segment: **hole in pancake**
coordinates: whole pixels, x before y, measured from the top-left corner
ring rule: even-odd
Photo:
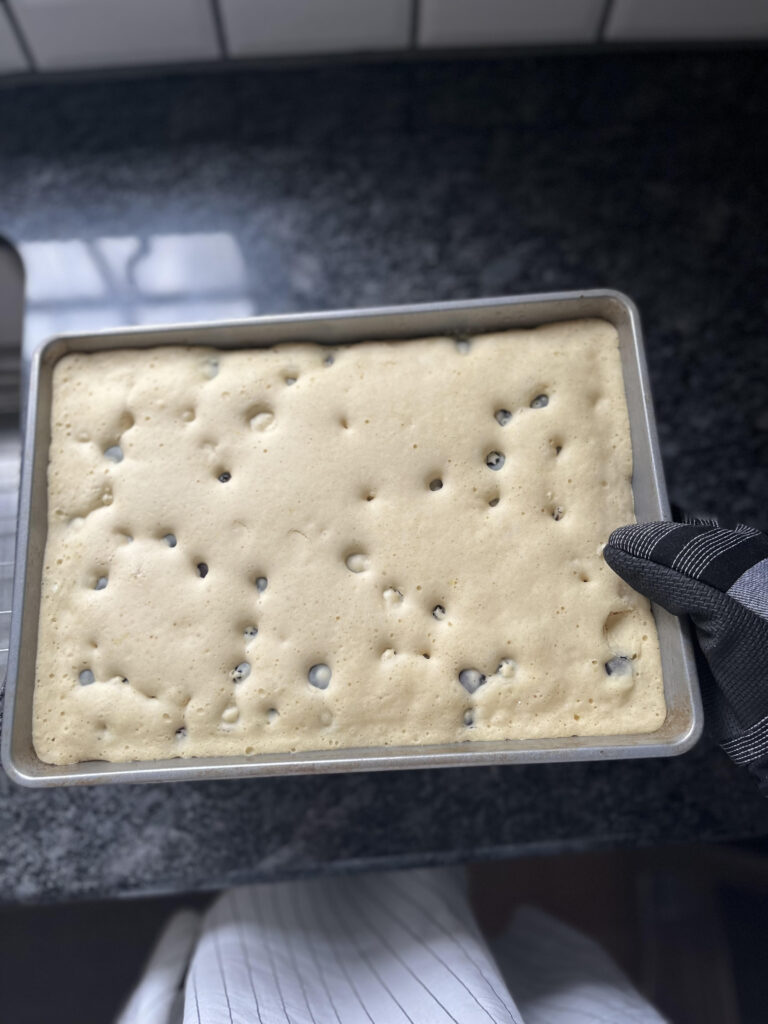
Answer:
[[[504,678],[510,678],[514,675],[517,665],[513,658],[506,657],[501,658],[497,668],[496,673]]]
[[[465,726],[470,727],[474,725],[474,713],[472,709],[468,709],[464,711],[463,718],[463,722]]]
[[[189,408],[182,411],[181,415],[181,419],[185,422],[190,422],[194,421],[195,417],[195,410],[190,408]]]
[[[95,683],[95,677],[93,671],[87,668],[80,671],[78,678],[81,685],[89,685]]]
[[[432,610],[432,614],[435,619],[439,620],[443,620],[446,614],[446,610],[444,606],[438,603]]]
[[[497,422],[502,426],[506,426],[512,419],[512,412],[506,409],[498,409],[494,414]]]
[[[443,483],[442,479],[438,478],[433,478],[429,483],[429,490],[433,492],[440,491],[443,487]]]
[[[262,593],[267,590],[268,584],[268,578],[260,574],[255,580],[255,585],[258,591]]]
[[[119,463],[123,460],[124,456],[122,448],[118,445],[112,445],[105,450],[104,454],[107,459],[115,463]]]
[[[279,711],[275,708],[268,709],[266,717],[269,724],[273,724],[279,717]]]
[[[390,605],[398,605],[402,603],[404,599],[403,593],[399,589],[392,587],[387,587],[383,592],[383,597],[386,603]]]
[[[497,495],[493,497],[488,501],[489,507],[497,507],[500,501],[500,497]]]
[[[323,366],[329,367],[333,365],[335,361],[334,354],[328,353],[323,360]]]
[[[198,575],[201,578],[205,578],[210,570],[206,562],[201,562],[196,565]]]
[[[485,463],[488,468],[494,471],[499,471],[505,465],[505,455],[499,451],[493,450],[486,454]]]
[[[549,396],[545,393],[540,393],[531,400],[530,404],[530,408],[535,409],[545,408],[549,402]]]
[[[551,513],[552,517],[556,522],[562,520],[565,514],[565,510],[561,506],[557,505],[552,507]]]
[[[247,661],[243,661],[230,671],[230,676],[235,683],[240,682],[248,677],[251,671],[251,666]]]
[[[100,576],[96,581],[94,589],[97,590],[104,590],[107,586],[108,580],[106,576]]]
[[[170,548],[174,548],[177,544],[177,540],[176,536],[172,533],[168,533],[163,536],[163,539]]]
[[[458,677],[460,683],[468,693],[475,693],[486,681],[486,676],[478,670],[473,668],[465,668],[460,671]]]
[[[613,653],[620,654],[630,648],[632,643],[632,617],[627,609],[618,609],[608,614],[603,625],[603,629],[606,641]]]
[[[318,663],[310,667],[307,677],[310,685],[323,690],[327,688],[331,680],[332,674],[330,667],[324,663]]]
[[[175,731],[175,735],[178,740],[181,740],[187,737],[187,729],[182,726]]]
[[[630,657],[620,655],[612,658],[604,664],[606,674],[610,676],[624,676],[631,675],[633,670]]]
[[[258,630],[257,626],[253,625],[248,625],[243,630],[243,635],[246,641],[253,639],[258,635]]]
[[[268,430],[275,423],[275,418],[273,410],[268,405],[260,404],[251,407],[246,414],[246,419],[251,430],[261,432]]]
[[[284,382],[286,386],[292,386],[297,382],[298,376],[297,374],[291,374],[284,377]]]
[[[350,572],[357,573],[361,573],[368,569],[370,564],[370,560],[367,554],[360,552],[355,552],[348,555],[345,560],[345,565]]]
[[[219,482],[224,483],[228,483],[231,479],[231,473],[225,470],[218,474],[218,478]]]

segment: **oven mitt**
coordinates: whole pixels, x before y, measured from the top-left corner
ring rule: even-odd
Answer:
[[[605,562],[632,587],[676,615],[688,614],[696,627],[703,656],[699,673],[708,729],[735,763],[749,767],[758,777],[768,796],[768,537],[756,529],[741,525],[732,530],[720,527],[716,521],[698,519],[683,523],[663,522],[627,525],[614,531],[604,551]]]

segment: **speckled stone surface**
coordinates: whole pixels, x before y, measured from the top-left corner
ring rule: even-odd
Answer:
[[[224,308],[203,259],[190,294],[172,281],[164,298],[134,270],[161,234],[175,239],[177,261],[195,250],[191,235],[227,235],[241,254],[244,271],[226,292],[231,308],[259,313],[420,301],[593,286],[624,289],[640,306],[671,498],[681,506],[765,525],[768,494],[768,210],[766,203],[768,65],[762,52],[743,53],[551,56],[489,61],[276,70],[0,89],[0,230],[20,243],[81,241],[99,256],[104,238],[133,238],[136,246],[123,279],[108,276],[109,305],[47,287],[44,260],[29,277],[37,330],[215,314]],[[743,837],[768,834],[768,805],[745,775],[707,742],[677,760],[52,791],[23,791],[0,777],[0,901],[47,900],[210,888],[247,880],[379,865],[429,863],[611,845]]]

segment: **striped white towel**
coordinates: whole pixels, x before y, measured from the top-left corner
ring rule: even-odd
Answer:
[[[545,1019],[531,1000],[530,986],[522,986],[532,1015],[512,995],[470,909],[462,871],[444,869],[397,872],[243,887],[223,894],[206,914],[183,986],[183,1024],[544,1024],[584,1024],[610,1019],[613,1024],[659,1024],[661,1019],[648,1007],[646,1016],[630,1015],[642,1002],[620,973],[586,974],[589,983],[571,1007],[564,998],[549,1005]],[[533,948],[540,949],[543,959],[534,967],[538,978],[552,977],[554,986],[562,985],[562,960],[591,967],[593,945],[568,929],[561,934],[543,926],[539,917],[531,920]],[[118,1024],[177,1024],[172,1003],[166,999],[167,1016],[126,1016],[132,1006],[154,1005],[148,995],[139,999],[140,990],[151,985],[157,1001],[158,978],[151,975],[152,964]],[[534,969],[529,951],[520,957],[527,973]],[[509,942],[524,942],[518,929]]]
[[[187,978],[184,1024],[418,1024],[520,1023],[520,1016],[468,908],[462,876],[452,871],[414,871],[249,887],[226,893],[209,912]]]

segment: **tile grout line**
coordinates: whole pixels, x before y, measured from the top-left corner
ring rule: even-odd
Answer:
[[[230,59],[224,22],[220,4],[220,0],[209,0],[210,7],[214,25],[214,30],[219,49],[219,58],[226,61]]]
[[[411,14],[409,34],[409,49],[414,50],[418,49],[418,41],[420,22],[420,8],[421,0],[411,0]]]
[[[605,30],[613,10],[614,0],[605,0],[604,6],[601,15],[597,30],[595,42],[597,43],[601,43],[605,41]]]
[[[28,65],[28,70],[34,72],[40,72],[31,47],[28,42],[19,22],[16,14],[11,5],[11,0],[0,0],[0,6],[4,10],[13,35]]]

